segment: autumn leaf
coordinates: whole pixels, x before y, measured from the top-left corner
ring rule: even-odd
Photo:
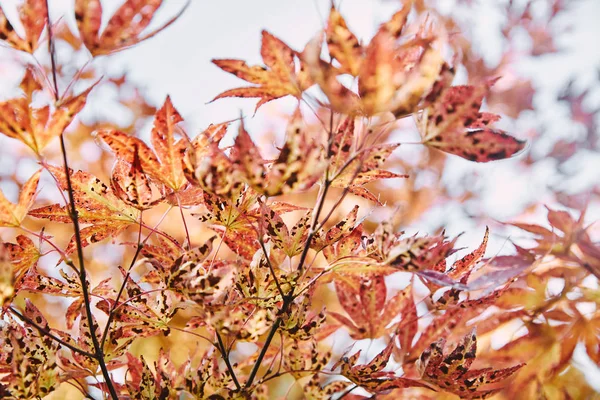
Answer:
[[[307,400],[325,400],[330,399],[333,395],[341,392],[353,383],[346,381],[335,381],[328,383],[323,386],[320,384],[319,374],[314,374],[311,378],[303,387],[303,394]]]
[[[111,186],[115,194],[124,202],[129,205],[137,208],[141,210],[152,207],[152,189],[149,180],[142,170],[137,149],[134,149],[134,156],[133,163],[129,164],[122,160],[117,160],[113,169],[111,176]]]
[[[81,171],[74,172],[70,170],[72,188],[80,223],[89,225],[81,229],[82,243],[84,247],[109,237],[114,237],[132,224],[136,223],[139,216],[139,210],[129,206],[120,200],[111,189],[91,174]],[[72,222],[68,206],[62,206],[57,204],[31,210],[29,214],[34,217],[46,219],[57,222],[70,224]],[[46,167],[56,178],[62,190],[68,190],[65,173],[62,168],[51,166]],[[65,251],[68,255],[75,251],[75,238],[73,236]]]
[[[135,45],[156,35],[177,20],[186,9],[189,2],[173,17],[161,26],[147,33],[142,33],[153,20],[158,8],[162,5],[163,0],[126,0],[117,10],[108,21],[101,33],[100,29],[102,24],[102,4],[100,0],[75,0],[75,18],[80,35],[85,45],[93,56],[106,55],[117,52]]]
[[[340,73],[348,73],[356,77],[360,70],[364,50],[360,44],[357,38],[348,28],[344,19],[337,9],[332,5],[328,20],[326,31],[326,37],[329,53],[333,59],[337,60],[340,64]]]
[[[301,54],[301,58],[306,62],[311,77],[320,87],[328,98],[330,107],[339,113],[370,116],[387,111],[391,112],[398,118],[415,112],[418,104],[429,92],[438,78],[444,61],[439,50],[432,45],[433,40],[425,28],[421,28],[416,38],[397,44],[403,30],[413,2],[409,0],[390,20],[382,24],[368,45],[361,46],[356,37],[347,27],[343,18],[336,8],[332,6],[325,35],[330,56],[340,64],[339,68],[320,59],[322,37],[320,36],[312,40]],[[358,95],[337,81],[337,76],[348,73],[358,78]]]
[[[439,97],[429,105],[417,119],[418,126],[425,145],[450,153],[475,162],[487,162],[511,157],[520,151],[524,149],[526,142],[516,139],[500,130],[490,128],[489,125],[499,119],[498,115],[487,112],[479,112],[484,97],[495,80],[483,84],[473,85],[453,86],[441,91]]]
[[[228,90],[215,97],[213,101],[225,97],[231,97],[260,98],[256,110],[265,103],[289,95],[300,98],[303,92],[311,85],[298,71],[301,67],[300,62],[295,58],[297,53],[279,39],[266,31],[262,31],[262,38],[261,55],[266,67],[258,66],[248,66],[243,60],[227,59],[216,59],[211,61],[220,68],[256,86],[242,87]]]
[[[463,283],[466,283],[466,279],[469,276],[477,262],[481,260],[485,253],[488,241],[489,235],[489,229],[487,226],[482,242],[478,248],[455,262],[448,273],[449,277],[456,279],[460,278],[464,280]]]
[[[184,120],[173,105],[168,95],[164,104],[155,114],[154,124],[151,134],[151,141],[154,151],[142,140],[118,130],[101,130],[96,132],[96,136],[104,141],[119,158],[131,164],[138,164],[142,171],[176,192],[182,189],[187,183],[183,168],[183,158],[188,142],[186,137],[176,138],[179,133],[177,124]],[[147,192],[147,188],[137,187]]]
[[[49,394],[56,390],[60,383],[56,373],[57,363],[57,355],[60,345],[54,341],[42,336],[33,328],[20,325],[12,320],[0,326],[0,339],[3,345],[0,359],[3,375],[0,388],[6,398],[33,399]],[[48,322],[31,301],[26,299],[26,308],[23,313],[27,317],[35,321],[42,327],[48,327]]]
[[[368,338],[376,338],[380,337],[388,332],[393,331],[395,327],[392,322],[401,312],[403,320],[413,317],[409,305],[412,301],[412,291],[408,289],[401,291],[386,301],[387,286],[383,276],[361,277],[337,275],[334,279],[337,296],[341,306],[350,318],[338,313],[330,311],[328,315],[348,329],[351,337],[357,340]]]
[[[31,105],[33,93],[43,88],[35,76],[32,67],[29,66],[20,86],[25,96],[6,101],[0,102],[0,131],[7,136],[21,141],[39,155],[52,139],[61,135],[70,124],[76,115],[82,110],[86,103],[88,95],[98,82],[94,84],[80,94],[66,98],[56,103],[54,111],[47,105],[41,108],[35,108]]]
[[[450,354],[444,354],[444,346],[446,341],[443,337],[430,345],[421,355],[418,362],[418,369],[423,379],[447,391],[457,394],[462,398],[473,399],[487,398],[501,389],[497,387],[493,390],[477,390],[486,385],[504,380],[521,368],[524,364],[494,371],[490,368],[478,370],[469,370],[476,358],[477,342],[475,328],[469,333],[465,335]]]
[[[19,227],[32,206],[35,198],[41,172],[41,170],[37,170],[22,187],[19,196],[18,202],[14,204],[10,202],[5,198],[4,194],[0,190],[0,226],[9,227]]]
[[[347,189],[352,193],[379,204],[377,197],[362,185],[381,179],[404,178],[408,176],[380,169],[387,159],[400,144],[387,144],[377,145],[358,150],[355,143],[356,137],[354,117],[347,117],[338,128],[334,135],[329,154],[331,164],[332,186]]]
[[[326,164],[324,157],[323,147],[309,135],[299,109],[298,108],[290,119],[286,132],[285,142],[276,160],[271,163],[266,162],[262,157],[259,151],[242,123],[230,157],[235,166],[237,166],[246,179],[247,183],[256,191],[267,196],[275,196],[296,191],[308,190],[321,176]]]
[[[15,293],[20,290],[27,274],[36,267],[38,261],[41,256],[40,252],[31,239],[24,235],[19,235],[16,239],[16,243],[4,243],[4,250],[10,262],[11,280],[13,283]]]
[[[313,237],[311,247],[317,251],[321,250],[328,246],[330,246],[347,236],[354,230],[357,219],[359,206],[355,205],[352,209],[341,221],[331,227],[326,232],[324,228],[322,228],[317,231]]]
[[[0,248],[0,308],[4,307],[4,304],[9,302],[12,298],[15,292],[14,287],[15,276],[14,278],[14,268],[9,259],[7,252],[2,245]]]
[[[434,236],[414,236],[402,239],[398,241],[390,248],[385,261],[386,264],[404,271],[421,271],[434,269],[438,264],[454,252],[454,245],[456,238],[452,240],[448,240],[443,234]]]
[[[428,388],[428,385],[418,380],[401,377],[397,377],[394,372],[388,372],[382,371],[388,363],[393,349],[391,341],[386,347],[367,364],[362,365],[356,363],[361,352],[359,351],[350,357],[345,356],[331,368],[335,369],[337,365],[341,365],[341,374],[359,386],[373,393],[388,391],[392,389],[414,387],[423,387]]]
[[[7,18],[2,8],[0,6],[0,39],[6,42],[13,48],[33,54],[38,47],[40,37],[47,22],[47,9],[45,0],[26,0],[17,7],[20,19],[25,35],[21,36],[16,32],[12,23]]]

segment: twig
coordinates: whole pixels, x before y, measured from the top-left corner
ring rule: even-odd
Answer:
[[[52,333],[49,329],[42,327],[32,320],[26,316],[22,314],[12,306],[8,308],[11,312],[11,313],[24,322],[31,326],[37,330],[42,334],[50,338],[73,351],[89,358],[96,359],[96,355],[88,352],[70,344]]]
[[[253,382],[271,343],[279,327],[283,321],[283,316],[287,313],[294,299],[294,287],[292,287],[289,293],[283,298],[283,304],[278,316],[269,332],[264,344],[246,382],[245,387],[247,389],[251,386]],[[316,229],[325,201],[329,189],[332,181],[329,178],[328,167],[325,172],[324,182],[317,201],[316,210],[305,245],[298,264],[298,271],[302,272],[312,241],[317,230]],[[329,133],[332,134],[333,128],[333,118],[330,118],[330,126]]]
[[[106,385],[113,400],[118,400],[118,395],[114,386],[104,359],[104,355],[96,334],[96,328],[92,313],[84,260],[83,252],[83,248],[79,223],[78,214],[75,204],[73,189],[70,176],[65,142],[64,137],[64,132],[61,132],[60,137],[61,151],[63,159],[70,209],[69,213],[74,226],[74,232],[79,264],[79,278],[81,283],[86,317],[89,324],[90,334],[95,353],[95,358],[98,362]],[[46,24],[48,35],[48,50],[50,54],[52,73],[54,88],[54,98],[57,103],[60,99],[58,87],[56,60],[51,20],[50,20],[48,0],[45,0],[47,21]]]
[[[279,292],[283,299],[285,295],[277,277],[275,273],[275,271],[270,261],[266,248],[262,239],[263,238],[259,236],[259,241],[268,266],[272,275],[277,288]]]
[[[122,294],[126,286],[130,276],[131,271],[143,247],[143,243],[141,241],[142,224],[141,223],[142,219],[142,215],[140,213],[140,221],[138,235],[138,241],[136,251],[133,257],[127,272],[124,278],[114,303],[109,312],[107,321],[100,343],[101,348],[103,349],[109,332],[110,330],[110,326],[115,315],[115,310]]]
[[[227,368],[229,371],[233,381],[238,391],[240,391],[241,387],[229,359],[229,355],[226,350],[224,343],[218,331],[216,331],[217,342],[218,346],[217,347],[219,350],[225,363]]]

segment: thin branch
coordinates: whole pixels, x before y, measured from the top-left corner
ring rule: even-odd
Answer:
[[[292,287],[289,293],[283,298],[283,304],[278,316],[269,332],[264,344],[252,369],[245,386],[246,389],[250,387],[253,382],[271,343],[279,327],[283,321],[283,316],[288,313],[294,299],[294,287]],[[329,177],[328,167],[325,172],[324,182],[317,201],[316,209],[307,239],[298,264],[298,271],[302,272],[311,244],[315,234],[321,212],[322,212],[326,197],[331,184]],[[333,126],[333,117],[330,120],[330,134],[332,134]]]
[[[114,303],[109,312],[107,322],[104,329],[100,343],[101,348],[103,349],[109,332],[110,330],[110,326],[115,315],[115,310],[121,296],[126,286],[130,276],[131,271],[143,247],[143,243],[141,242],[142,226],[142,216],[140,213],[140,222],[139,226],[137,246],[136,251],[131,261],[130,265],[121,285],[118,293]]]
[[[224,343],[218,331],[216,331],[216,334],[218,346],[217,347],[221,353],[223,359],[229,371],[233,381],[238,391],[240,391],[241,387],[229,359],[229,355],[226,350]]]
[[[284,293],[282,288],[276,275],[268,254],[262,238],[263,237],[259,237],[259,242],[261,246],[263,252],[268,266],[272,275],[277,288],[279,292],[282,297],[282,300],[285,296],[285,293]]]
[[[52,333],[49,329],[42,327],[32,320],[11,306],[9,309],[13,315],[14,315],[25,323],[31,326],[37,330],[42,334],[50,338],[60,344],[68,348],[74,352],[78,353],[82,355],[93,359],[97,359],[96,355],[88,352],[70,344]]]
[[[74,194],[71,179],[64,136],[64,132],[61,132],[60,137],[61,152],[63,159],[70,209],[69,213],[74,227],[74,232],[79,264],[79,278],[81,283],[86,317],[89,324],[90,334],[96,357],[102,373],[106,385],[113,400],[118,400],[118,395],[114,386],[104,359],[104,355],[96,334],[96,328],[91,308],[90,298],[83,253],[83,248],[79,220],[74,198]],[[54,98],[58,102],[60,98],[58,87],[54,40],[49,12],[49,1],[45,0],[47,21],[46,22],[48,37],[48,50],[50,54],[53,81],[54,85]]]

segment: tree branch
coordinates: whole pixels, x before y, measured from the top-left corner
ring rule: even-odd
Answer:
[[[113,400],[118,400],[118,395],[112,381],[104,359],[104,354],[96,335],[96,327],[91,309],[91,305],[84,261],[82,241],[77,209],[75,205],[74,196],[64,137],[64,132],[61,132],[60,137],[61,152],[63,159],[69,202],[69,213],[74,226],[74,233],[79,264],[79,276],[82,288],[82,294],[84,302],[85,313],[89,324],[90,334],[96,357],[95,358],[98,362],[108,390]],[[45,0],[47,21],[46,24],[48,36],[48,50],[50,54],[52,73],[54,88],[54,98],[57,103],[60,99],[57,78],[57,71],[52,26],[49,13],[49,1]]]

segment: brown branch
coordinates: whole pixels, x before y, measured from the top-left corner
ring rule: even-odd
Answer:
[[[11,306],[9,308],[10,312],[25,323],[31,326],[37,330],[42,334],[50,338],[60,344],[68,348],[74,352],[78,353],[89,358],[96,359],[96,355],[88,352],[70,344],[52,333],[49,329],[42,327],[32,320]]]
[[[283,299],[283,305],[269,333],[253,367],[244,388],[249,389],[253,382],[271,343],[279,327],[283,321],[283,316],[288,313],[294,299],[294,291],[295,287],[292,287],[288,294]],[[298,264],[298,271],[302,272],[312,241],[317,230],[320,215],[323,209],[327,194],[332,182],[329,178],[329,167],[325,172],[324,182],[316,206],[316,210],[305,245]],[[333,116],[330,120],[329,134],[333,136]]]
[[[218,331],[216,331],[217,342],[218,346],[216,346],[219,350],[225,363],[227,368],[238,391],[242,390],[240,385],[234,370],[231,364],[229,359],[229,355],[226,350],[224,343]]]
[[[73,190],[64,137],[64,132],[61,132],[60,137],[61,152],[63,159],[69,203],[69,214],[74,226],[74,233],[79,264],[79,276],[82,288],[82,294],[84,302],[85,313],[89,324],[90,334],[95,353],[95,358],[98,362],[106,385],[113,400],[118,400],[118,395],[112,381],[104,358],[104,354],[96,335],[96,327],[91,309],[91,305],[83,253],[83,247],[77,209],[76,209]],[[48,50],[50,54],[53,81],[54,85],[54,97],[57,102],[61,99],[58,88],[56,60],[51,20],[50,20],[48,0],[45,0],[47,21],[46,22],[48,37]]]
[[[116,315],[115,310],[117,308],[119,300],[126,286],[130,276],[131,271],[144,245],[141,241],[142,222],[142,215],[140,215],[140,222],[138,234],[138,241],[136,251],[133,257],[127,272],[122,283],[114,303],[109,312],[107,320],[104,331],[102,335],[100,343],[100,347],[103,349],[109,332],[110,330],[110,326],[115,315]]]

